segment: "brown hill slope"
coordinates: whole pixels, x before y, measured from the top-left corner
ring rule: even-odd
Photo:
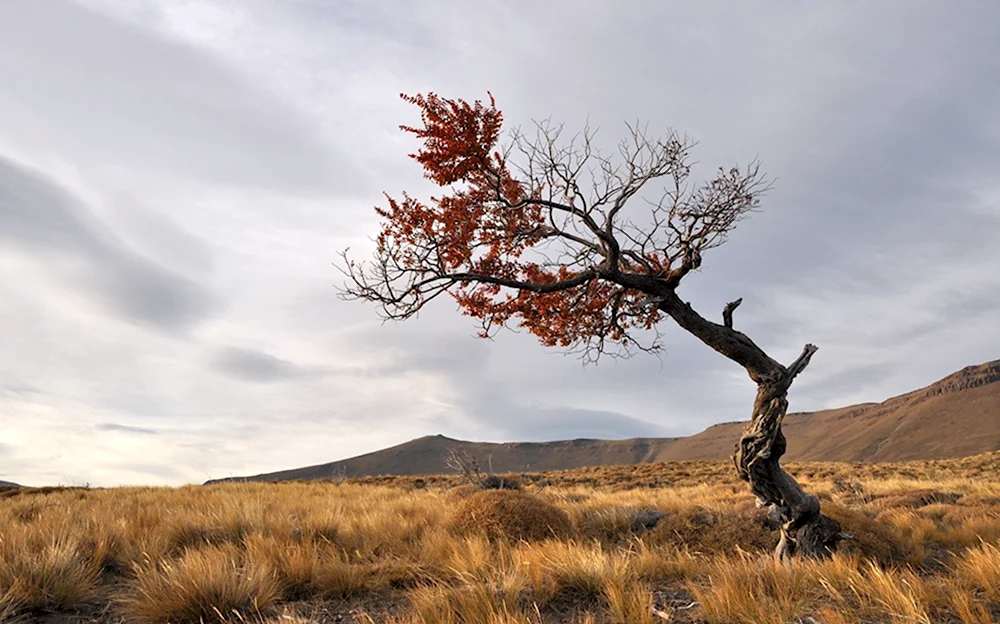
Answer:
[[[874,462],[955,458],[1000,450],[1000,371],[1000,360],[967,367],[927,387],[883,401],[809,413],[788,414],[783,428],[789,444],[786,459],[804,461]],[[645,438],[625,440],[577,440],[533,443],[485,443],[454,440],[439,435],[425,437],[379,451],[331,463],[248,477],[248,480],[273,481],[387,474],[408,475],[450,472],[444,462],[450,448],[465,450],[479,459],[485,469],[491,460],[494,472],[550,471],[588,466],[626,465],[651,462],[728,458],[742,429],[742,421],[716,425],[688,438]]]
[[[942,459],[968,456],[1000,449],[1000,382],[1000,360],[967,367],[927,387],[877,403],[870,403],[809,413],[790,414],[784,419],[783,430],[788,440],[786,459],[808,461],[896,461]],[[717,459],[728,455],[740,434],[744,423],[721,423],[663,449],[655,461],[699,459]]]
[[[596,465],[622,465],[652,462],[663,450],[664,446],[674,443],[676,439],[666,438],[646,438],[623,440],[603,440],[583,439],[537,443],[527,442],[498,443],[458,441],[439,434],[420,438],[378,451],[331,463],[249,477],[248,480],[273,481],[378,475],[416,475],[452,472],[445,464],[450,448],[466,451],[478,459],[484,472],[492,470],[496,473],[559,470]],[[236,477],[206,482],[237,480],[243,479]]]

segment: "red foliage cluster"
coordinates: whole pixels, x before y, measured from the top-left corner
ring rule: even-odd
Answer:
[[[483,335],[514,320],[540,338],[542,344],[568,346],[597,336],[615,341],[626,341],[629,327],[651,328],[661,317],[656,308],[637,305],[643,294],[597,278],[594,268],[573,261],[552,263],[528,261],[524,254],[558,238],[561,232],[551,224],[541,185],[514,177],[506,158],[497,148],[503,117],[490,94],[489,105],[442,98],[433,94],[400,97],[420,108],[423,127],[400,126],[423,141],[422,149],[410,156],[423,166],[424,176],[449,192],[424,203],[406,194],[398,201],[387,195],[388,208],[375,208],[384,221],[376,242],[379,257],[391,260],[398,270],[420,275],[413,283],[432,283],[436,277],[447,281],[447,292],[457,301],[463,313],[483,321]],[[662,267],[661,259],[650,257],[650,265]]]

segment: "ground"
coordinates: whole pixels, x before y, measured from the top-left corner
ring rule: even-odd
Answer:
[[[663,622],[757,623],[936,622],[986,623],[1000,620],[1000,452],[957,460],[895,464],[789,464],[789,469],[853,537],[831,561],[775,565],[768,556],[778,538],[727,462],[690,462],[611,467],[522,475],[523,491],[481,494],[452,476],[390,477],[332,482],[233,483],[175,488],[25,488],[0,491],[0,621],[70,623],[233,621],[299,624],[322,622],[453,623],[457,624]],[[659,512],[660,522],[648,529],[649,510]]]

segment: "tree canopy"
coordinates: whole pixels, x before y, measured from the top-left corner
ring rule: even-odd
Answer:
[[[382,220],[373,262],[359,263],[344,259],[350,280],[344,295],[378,302],[385,319],[406,319],[444,292],[454,298],[463,313],[481,321],[481,335],[488,336],[497,328],[513,325],[527,329],[545,345],[578,348],[591,358],[603,354],[609,341],[623,348],[659,349],[658,337],[644,340],[636,330],[652,330],[664,315],[658,300],[701,264],[703,252],[721,245],[738,222],[757,207],[767,184],[756,161],[743,168],[720,169],[712,179],[698,184],[691,179],[693,142],[670,131],[654,139],[636,124],[626,124],[629,133],[610,157],[594,147],[594,133],[588,128],[563,141],[564,127],[537,122],[532,138],[515,129],[508,144],[500,145],[503,116],[491,94],[488,103],[448,99],[432,94],[400,97],[420,108],[422,127],[400,126],[422,141],[422,147],[410,156],[423,166],[424,176],[444,190],[425,202],[404,192],[398,199],[386,194],[387,205],[376,209]]]

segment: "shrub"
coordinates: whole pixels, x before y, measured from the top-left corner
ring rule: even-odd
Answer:
[[[772,551],[777,543],[777,535],[767,527],[766,515],[762,510],[753,512],[719,511],[695,506],[664,516],[649,533],[647,540],[650,545],[668,544],[697,552],[710,553],[731,552],[738,548],[745,551]]]
[[[484,490],[473,493],[461,500],[454,510],[449,522],[449,529],[460,534],[483,533],[492,540],[510,539],[530,541],[569,536],[573,530],[569,517],[565,512],[537,496],[520,491],[503,489],[499,490]]]
[[[522,483],[517,477],[511,476],[502,476],[491,474],[482,479],[480,486],[483,490],[496,489],[518,490],[522,489]]]
[[[883,564],[898,563],[907,560],[912,553],[907,552],[907,548],[898,535],[886,523],[881,522],[862,511],[858,511],[832,504],[828,504],[823,506],[823,512],[841,523],[842,530],[854,538],[840,543],[839,550],[848,553],[855,553],[866,559],[873,559]]]

